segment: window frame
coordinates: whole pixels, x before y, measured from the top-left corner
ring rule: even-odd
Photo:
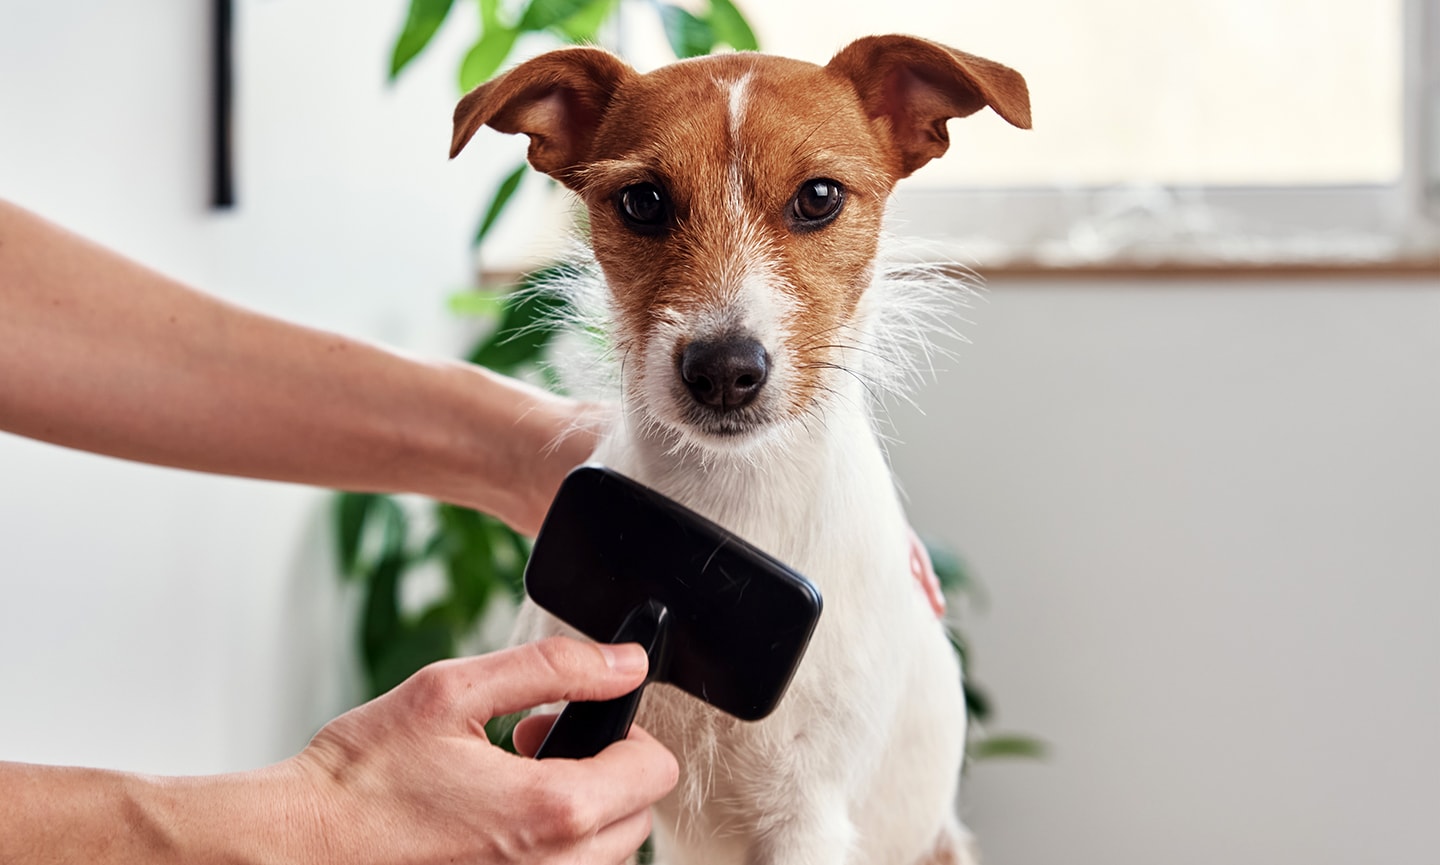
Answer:
[[[973,187],[898,187],[891,203],[891,231],[925,238],[930,255],[961,260],[993,272],[1206,270],[1259,271],[1323,268],[1440,274],[1440,0],[1404,0],[1402,37],[1403,101],[1403,172],[1396,183],[1368,185],[1216,186],[1165,185]]]

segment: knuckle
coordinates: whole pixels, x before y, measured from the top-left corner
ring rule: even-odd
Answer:
[[[463,690],[464,685],[457,673],[453,663],[443,661],[432,663],[420,669],[407,681],[406,686],[414,706],[417,710],[428,713],[438,713],[449,709],[453,706]]]
[[[567,790],[549,790],[542,794],[540,807],[538,813],[546,835],[553,839],[567,841],[584,838],[595,834],[599,828],[591,814],[591,810],[578,795]]]

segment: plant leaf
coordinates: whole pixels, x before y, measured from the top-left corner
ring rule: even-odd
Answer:
[[[479,4],[482,28],[485,29],[500,25],[499,0],[479,0]]]
[[[519,21],[518,30],[529,32],[543,30],[554,26],[574,16],[593,0],[532,0]]]
[[[967,682],[962,685],[967,712],[975,721],[983,723],[992,716],[992,706],[988,695],[977,684]]]
[[[428,664],[440,660],[453,657],[455,650],[455,640],[451,629],[443,623],[430,622],[401,630],[384,648],[371,669],[372,697],[385,693]]]
[[[953,627],[947,627],[946,631],[950,643],[959,661],[963,676],[968,674],[968,643],[962,634]]]
[[[612,16],[620,0],[590,0],[583,8],[568,18],[558,23],[554,29],[569,43],[593,43],[602,25]]]
[[[716,35],[710,24],[682,8],[671,4],[661,3],[658,8],[664,30],[668,41],[677,58],[684,59],[709,54],[716,46]]]
[[[375,505],[382,522],[381,548],[378,555],[382,558],[389,556],[406,559],[405,545],[408,538],[409,524],[408,516],[397,500],[390,496],[378,496]]]
[[[481,289],[469,289],[451,294],[447,299],[447,306],[453,314],[463,317],[497,319],[504,313],[504,295]]]
[[[520,31],[497,23],[491,27],[487,27],[480,38],[470,49],[463,60],[459,72],[459,86],[461,91],[466,93],[490,78],[498,71],[513,48]]]
[[[362,616],[361,639],[362,654],[368,668],[372,668],[381,651],[400,626],[399,587],[402,576],[411,562],[406,550],[409,527],[406,512],[392,496],[376,496],[373,506],[381,524],[380,548],[372,566],[362,566],[361,578],[367,589]]]
[[[393,48],[390,75],[392,81],[426,47],[445,20],[453,6],[453,0],[410,0],[406,20]]]
[[[959,557],[950,549],[934,542],[924,537],[922,541],[931,560],[933,568],[942,588],[947,592],[966,590],[971,583],[968,573]]]
[[[1002,757],[1040,759],[1046,756],[1048,746],[1042,741],[1032,737],[1015,734],[989,736],[969,743],[967,747],[967,756],[977,760],[998,758]]]
[[[378,495],[370,493],[341,492],[336,496],[334,506],[334,520],[337,544],[337,556],[341,575],[345,578],[351,578],[357,575],[359,557],[366,524]]]
[[[715,35],[717,41],[728,45],[738,51],[753,51],[759,48],[758,41],[746,18],[730,0],[710,0],[710,13],[707,20]]]
[[[526,538],[499,520],[492,520],[493,539],[492,539],[496,565],[496,574],[507,589],[512,600],[518,603],[525,597],[524,580],[524,572],[530,553],[530,545]]]
[[[489,525],[493,518],[482,515],[475,511],[443,503],[437,512],[446,537],[444,545],[446,571],[452,598],[463,625],[469,626],[488,603],[496,580],[495,560]]]
[[[556,265],[528,274],[505,299],[505,311],[498,328],[467,357],[470,362],[486,366],[498,372],[510,374],[519,368],[537,362],[560,325],[560,315],[568,302],[556,293],[542,288],[547,281],[563,271],[563,266]]]
[[[380,558],[364,577],[367,588],[362,614],[361,631],[361,654],[367,669],[373,671],[400,628],[401,619],[399,608],[399,582],[405,563],[403,556],[392,554]]]
[[[490,719],[485,724],[486,734],[491,743],[510,753],[517,753],[513,740],[513,733],[520,720],[525,717],[525,713],[514,713]]]
[[[473,246],[479,246],[488,234],[516,192],[529,169],[528,163],[523,161],[501,181],[488,206],[472,243]]]

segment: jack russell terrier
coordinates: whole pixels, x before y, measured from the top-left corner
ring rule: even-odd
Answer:
[[[565,48],[530,60],[465,95],[455,111],[452,158],[482,126],[529,136],[528,161],[574,191],[588,208],[589,239],[605,285],[609,337],[620,366],[622,418],[597,451],[597,460],[687,505],[797,569],[821,587],[826,607],[807,655],[778,710],[763,722],[743,723],[667,686],[650,688],[638,721],[676,754],[682,768],[680,785],[656,810],[656,859],[670,865],[906,865],[967,862],[970,843],[955,814],[967,719],[956,657],[926,595],[912,588],[908,527],[875,427],[868,383],[887,374],[889,291],[877,258],[885,205],[895,183],[948,149],[947,121],[989,107],[1017,128],[1031,126],[1027,86],[1011,68],[922,39],[893,35],[856,40],[823,66],[763,54],[740,53],[685,60],[642,75],[603,49]],[[532,607],[522,612],[518,635],[528,640],[563,631],[558,621]]]

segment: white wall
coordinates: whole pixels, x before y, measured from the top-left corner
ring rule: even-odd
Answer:
[[[1433,823],[1440,810],[1440,281],[1426,281],[995,283],[951,369],[918,399],[927,415],[901,411],[895,418],[905,445],[893,453],[919,525],[954,544],[989,590],[989,610],[970,616],[976,675],[1000,705],[996,729],[1026,730],[1051,742],[1053,755],[1043,763],[982,763],[972,770],[967,813],[993,863],[1042,863],[1436,863]]]
[[[898,411],[896,460],[921,528],[953,542],[990,589],[990,610],[971,617],[978,674],[1000,704],[1000,727],[1037,733],[1054,746],[1048,762],[981,764],[971,774],[969,816],[997,865],[1437,861],[1424,836],[1440,804],[1440,298],[1440,278],[1420,283],[1342,281],[1268,283],[996,283],[951,371],[920,396],[928,416]],[[456,337],[440,311],[444,294],[467,281],[466,243],[478,200],[519,149],[491,137],[481,158],[445,162],[456,37],[393,89],[381,82],[402,2],[242,2],[241,209],[221,217],[205,211],[205,25],[201,2],[12,0],[0,12],[0,193],[207,289],[262,309],[428,351],[447,352]],[[251,766],[289,754],[346,696],[344,601],[333,588],[317,491],[131,466],[0,435],[0,757],[194,773]]]

